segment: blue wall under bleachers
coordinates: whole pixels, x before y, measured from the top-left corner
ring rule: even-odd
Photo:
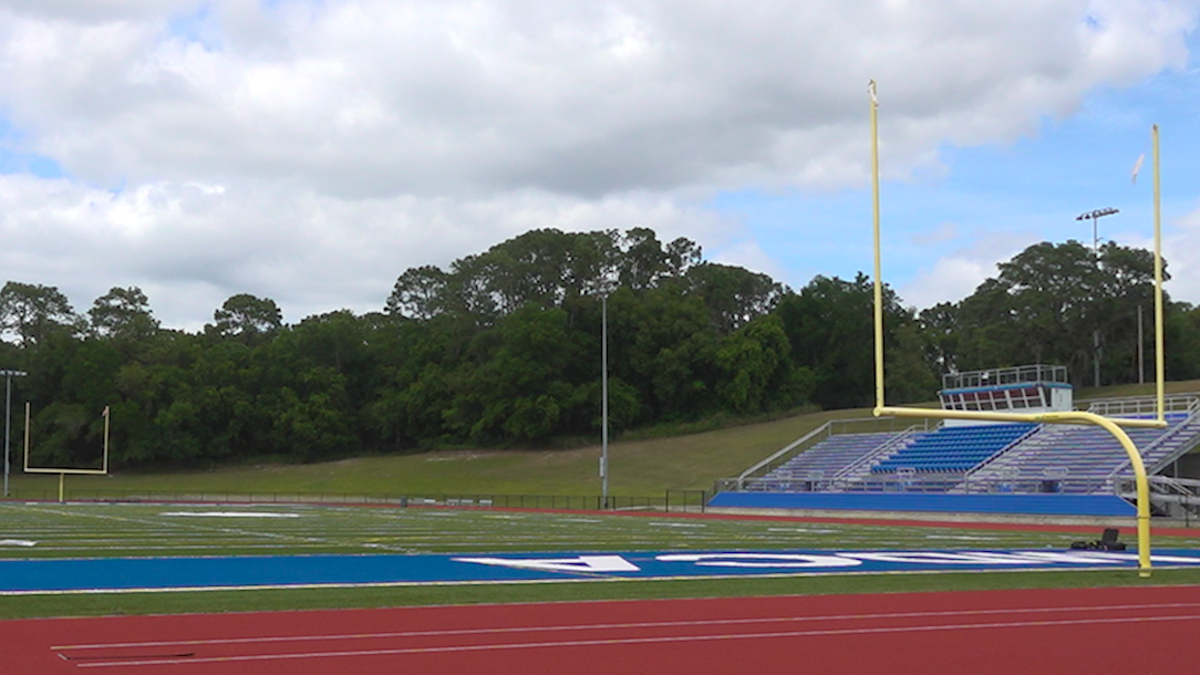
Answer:
[[[713,497],[707,506],[718,508],[751,508],[760,509],[943,512],[1046,515],[1079,516],[1137,516],[1133,505],[1114,495],[1036,494],[987,494],[903,493],[800,493],[722,492]]]

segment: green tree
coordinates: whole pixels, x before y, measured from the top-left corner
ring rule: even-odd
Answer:
[[[1009,261],[999,265],[999,276],[984,281],[975,292],[952,309],[943,307],[941,321],[958,329],[952,347],[957,353],[943,355],[961,369],[967,370],[1032,363],[1065,364],[1075,384],[1088,383],[1097,357],[1093,341],[1098,336],[1105,362],[1102,372],[1108,383],[1132,382],[1136,376],[1137,328],[1137,306],[1150,307],[1153,290],[1153,258],[1148,252],[1108,243],[1097,253],[1074,240],[1061,244],[1044,242],[1030,246]],[[952,345],[943,338],[938,338],[943,349]]]
[[[31,347],[43,341],[53,332],[77,332],[81,320],[75,313],[66,296],[55,287],[8,281],[0,291],[0,334],[15,335],[22,347]]]
[[[740,267],[710,263],[703,263],[691,267],[686,274],[692,293],[698,295],[710,309],[713,322],[720,334],[726,335],[741,328],[756,318],[770,313],[785,293],[785,287],[767,275],[752,272]]]
[[[775,315],[757,318],[741,329],[723,339],[716,352],[716,363],[722,375],[717,387],[718,395],[733,412],[745,415],[777,408],[788,408],[806,402],[815,383],[809,370],[803,368],[797,369],[792,362],[790,343],[784,331],[782,321]]]
[[[159,327],[159,322],[153,317],[147,296],[137,287],[122,288],[114,287],[106,294],[95,300],[92,307],[88,312],[93,332],[100,337],[119,340],[125,342],[141,342],[147,340],[155,334]]]
[[[207,331],[226,339],[235,339],[251,345],[259,344],[270,339],[282,329],[282,313],[274,300],[243,293],[232,296],[223,303],[222,307],[214,311],[214,323],[205,327]]]

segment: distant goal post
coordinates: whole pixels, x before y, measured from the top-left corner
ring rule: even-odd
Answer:
[[[24,452],[24,462],[23,471],[28,474],[59,474],[59,502],[65,502],[65,475],[108,475],[109,457],[110,419],[111,415],[110,406],[106,405],[102,412],[104,423],[102,465],[101,469],[50,467],[30,467],[31,439],[31,405],[27,401],[25,409]]]

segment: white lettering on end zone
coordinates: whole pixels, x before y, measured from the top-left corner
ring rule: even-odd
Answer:
[[[656,560],[664,562],[692,562],[699,566],[757,568],[829,568],[859,566],[863,561],[838,555],[767,553],[707,553],[705,554],[672,554],[656,556]]]
[[[809,552],[711,552],[658,554],[652,560],[669,568],[669,572],[661,568],[644,571],[652,576],[688,575],[687,568],[730,568],[750,570],[831,570],[862,567],[865,571],[927,570],[968,565],[985,568],[1022,567],[1049,568],[1067,566],[1100,566],[1128,564],[1137,561],[1137,553],[1123,552],[1042,550],[1038,551],[917,551]],[[619,573],[644,572],[641,568],[622,555],[611,554],[556,558],[455,557],[453,561],[530,570],[583,573]],[[1200,565],[1200,556],[1154,555],[1152,561],[1158,564]]]
[[[466,558],[452,558],[457,562],[467,562],[480,564],[538,570],[580,572],[639,572],[640,568],[618,555],[582,555],[575,558],[545,559]]]
[[[899,551],[895,552],[864,552],[842,553],[863,560],[907,564],[964,565],[1029,565],[1047,562],[1043,559],[1030,559],[1021,554],[994,552],[932,552],[922,551],[914,552]],[[1077,563],[1078,559],[1063,558],[1057,560],[1058,562]]]

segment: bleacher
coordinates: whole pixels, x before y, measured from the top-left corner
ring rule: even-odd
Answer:
[[[774,469],[761,479],[751,484],[751,489],[766,490],[778,490],[801,489],[810,491],[824,488],[824,482],[835,477],[894,438],[895,434],[886,432],[854,433],[831,435]]]
[[[1125,473],[1133,476],[1126,451],[1112,434],[1098,426],[1044,425],[1043,429],[981,469],[971,474],[961,487],[961,491],[1035,491],[1083,494],[1092,493],[1112,493],[1112,479]],[[1144,465],[1151,469],[1186,446],[1194,445],[1200,432],[1200,420],[1194,415],[1172,414],[1167,416],[1168,427],[1164,429],[1145,429],[1127,428],[1126,432],[1141,454]]]
[[[966,473],[1033,432],[1037,424],[989,424],[985,425],[943,427],[929,433],[917,435],[914,440],[891,455],[871,467],[870,472],[876,474],[894,473],[902,469],[910,469],[916,474],[939,473]]]
[[[1128,455],[1115,436],[1102,427],[1080,424],[1038,424],[950,419],[931,431],[926,427],[896,431],[895,420],[888,421],[887,432],[861,433],[863,420],[855,420],[857,433],[842,433],[829,423],[733,478],[720,481],[716,491],[753,492],[766,499],[770,493],[829,497],[825,501],[806,503],[808,508],[849,508],[872,495],[924,494],[946,496],[949,511],[958,498],[1021,496],[1022,501],[1003,501],[1016,509],[1031,508],[1026,498],[1062,496],[1083,499],[1128,499],[1133,472]],[[1053,413],[1074,410],[1073,392],[1062,366],[1033,365],[945,375],[939,397],[943,409],[988,412]],[[1200,446],[1200,394],[1185,394],[1165,397],[1167,429],[1124,427],[1150,475],[1167,470],[1178,458]],[[1133,417],[1151,418],[1157,413],[1157,400],[1151,397],[1127,397],[1091,402],[1088,411],[1110,418]],[[1083,503],[1064,508],[1085,512]],[[1038,512],[1049,512],[1050,506],[1041,505]]]

